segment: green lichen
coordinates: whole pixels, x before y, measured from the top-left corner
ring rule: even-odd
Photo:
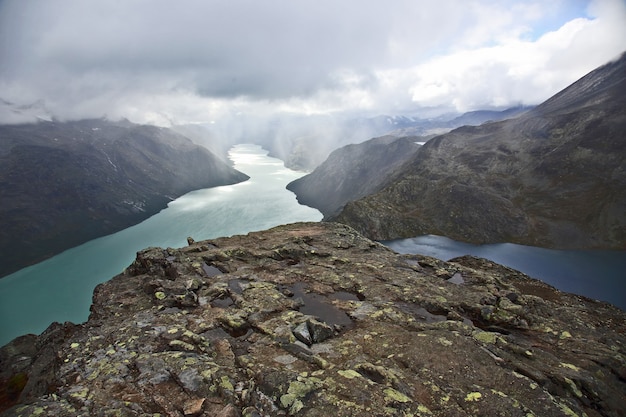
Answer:
[[[497,337],[495,333],[491,332],[479,331],[481,332],[474,333],[473,336],[475,339],[481,342],[489,344],[495,344],[497,340]]]
[[[36,406],[32,411],[30,414],[30,417],[35,417],[45,415],[46,410],[42,407],[38,407]]]
[[[177,339],[169,342],[169,346],[175,349],[191,352],[195,351],[195,346],[189,343]]]
[[[583,395],[579,388],[577,386],[574,381],[569,378],[565,377],[564,379],[565,381],[568,385],[570,389],[575,395],[576,397],[581,398]]]
[[[443,337],[439,337],[437,340],[439,344],[440,344],[443,346],[448,347],[454,344],[453,343],[453,342]]]
[[[161,291],[156,291],[154,295],[158,300],[164,300],[166,298],[166,294],[165,293]]]
[[[350,379],[352,379],[356,377],[362,377],[362,375],[358,372],[354,370],[350,369],[348,370],[341,370],[337,371],[337,373],[345,378]]]
[[[561,410],[566,415],[570,417],[579,417],[579,415],[574,412],[570,407],[562,403],[557,403],[557,404]]]
[[[228,376],[225,375],[221,377],[220,380],[219,384],[222,389],[229,391],[234,391],[234,387],[230,380]]]
[[[392,388],[387,388],[382,392],[384,393],[387,400],[396,402],[405,403],[413,401],[409,397],[402,393]]]
[[[302,399],[308,394],[322,386],[322,382],[320,379],[312,377],[308,378],[299,377],[297,381],[292,381],[289,386],[286,393],[280,397],[280,402],[283,408],[289,408],[289,413],[294,414],[301,410],[304,406]]]
[[[560,365],[562,367],[563,367],[577,371],[580,371],[580,368],[575,365],[568,363],[561,362]]]
[[[471,392],[467,394],[465,398],[465,401],[469,402],[473,402],[478,401],[482,398],[482,393],[478,392]]]

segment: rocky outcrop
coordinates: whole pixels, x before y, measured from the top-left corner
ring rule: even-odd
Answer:
[[[235,170],[204,148],[193,143],[187,138],[168,129],[102,120],[87,120],[76,122],[43,122],[35,124],[0,126],[0,194],[2,201],[0,208],[0,276],[4,275],[97,237],[112,233],[140,222],[161,210],[173,199],[191,190],[235,183],[246,180],[247,176]]]
[[[124,273],[95,288],[89,321],[81,325],[54,324],[40,336],[29,335],[18,338],[0,349],[0,394],[4,416],[73,416],[77,415],[128,416],[326,416],[477,416],[620,416],[626,414],[626,315],[613,306],[562,292],[515,271],[481,259],[466,257],[444,262],[427,257],[399,255],[343,225],[332,223],[299,223],[245,235],[193,243],[181,249],[150,248],[142,251]]]
[[[355,200],[378,191],[383,187],[385,181],[389,176],[393,176],[401,166],[415,154],[419,147],[415,142],[421,139],[417,137],[404,137],[384,136],[358,144],[348,145],[332,152],[326,161],[309,174],[288,184],[286,188],[295,193],[300,203],[316,208],[322,212],[326,218],[337,215],[347,202]]]
[[[435,234],[475,243],[508,242],[556,248],[603,248],[622,249],[626,247],[626,116],[626,54],[617,61],[597,69],[541,105],[514,119],[472,127],[463,127],[429,141],[419,150],[401,173],[387,179],[386,186],[379,192],[348,204],[335,220],[351,225],[369,237],[380,240]]]

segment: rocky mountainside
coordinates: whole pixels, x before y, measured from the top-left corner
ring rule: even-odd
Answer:
[[[287,188],[296,194],[298,201],[302,204],[317,208],[327,217],[337,215],[344,205],[349,201],[355,200],[380,190],[389,176],[393,175],[400,166],[412,157],[419,147],[415,142],[420,137],[407,137],[399,138],[392,136],[384,136],[358,144],[348,145],[332,152],[326,161],[316,168],[312,173],[290,183]]]
[[[335,219],[351,225],[371,238],[390,239],[429,234],[436,234],[471,242],[510,242],[548,247],[569,248],[626,248],[626,100],[626,54],[620,59],[597,69],[539,106],[514,119],[471,127],[462,127],[427,142],[398,175],[388,179],[387,185],[379,192],[347,205]]]
[[[42,122],[37,124],[0,126],[0,276],[4,275],[91,239],[120,230],[137,223],[164,208],[170,200],[192,190],[239,182],[249,178],[229,166],[206,149],[195,144],[185,137],[166,129],[123,122],[115,123],[103,120],[89,120],[77,122]]]
[[[490,120],[494,121],[512,117],[527,111],[530,107],[514,107],[503,111],[485,110],[470,112],[459,115],[447,115],[429,119],[395,115],[382,115],[374,117],[343,118],[324,115],[299,117],[282,115],[265,129],[260,128],[257,123],[249,123],[254,127],[254,131],[247,131],[242,140],[254,136],[255,142],[270,150],[270,155],[282,159],[287,167],[297,170],[313,170],[326,160],[331,152],[344,146],[363,142],[369,138],[390,135],[398,137],[424,136],[429,138],[463,125],[476,125]],[[241,124],[247,124],[244,119]]]
[[[400,255],[344,226],[336,223],[299,223],[241,236],[196,242],[180,249],[149,248],[142,251],[124,273],[96,287],[89,319],[85,324],[52,324],[43,334],[21,336],[0,349],[0,415],[5,416],[256,416],[298,415],[303,416],[623,416],[626,412],[626,314],[613,306],[562,292],[513,270],[478,258],[464,257],[445,262],[417,255]]]

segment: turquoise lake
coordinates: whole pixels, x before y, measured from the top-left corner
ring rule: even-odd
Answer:
[[[240,234],[266,229],[281,224],[303,221],[320,221],[323,215],[317,210],[298,204],[294,194],[285,189],[286,184],[306,174],[285,168],[282,161],[268,156],[267,151],[256,145],[245,144],[233,147],[229,153],[235,168],[252,177],[247,181],[233,185],[193,191],[169,203],[166,209],[139,224],[111,235],[96,239],[62,253],[48,260],[21,270],[0,280],[0,345],[5,344],[15,337],[27,333],[40,333],[54,321],[79,323],[87,320],[93,290],[96,285],[109,279],[123,271],[134,259],[136,252],[149,246],[180,247],[187,245],[186,238],[190,236],[197,240]],[[475,246],[436,236],[423,236],[417,238],[383,242],[396,251],[402,253],[420,253],[446,260],[467,254],[483,257],[519,270],[563,290],[610,302],[626,310],[626,253],[615,251],[560,251],[509,244]]]
[[[149,246],[168,247],[181,247],[187,244],[186,238],[190,236],[197,240],[240,234],[266,229],[282,224],[303,221],[321,221],[322,215],[318,210],[298,204],[294,194],[286,189],[286,184],[306,174],[285,168],[283,161],[267,156],[268,152],[257,145],[243,144],[232,148],[229,155],[236,169],[249,175],[251,179],[238,184],[193,191],[169,203],[167,208],[139,224],[116,233],[90,241],[38,264],[23,269],[0,280],[0,346],[17,336],[27,333],[40,333],[54,321],[79,323],[87,320],[93,291],[96,285],[120,273],[134,260],[136,252]]]

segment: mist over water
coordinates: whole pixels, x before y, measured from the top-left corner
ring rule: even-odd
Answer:
[[[149,246],[168,247],[181,247],[187,245],[186,238],[190,236],[197,240],[241,234],[299,221],[319,221],[323,216],[318,210],[298,204],[294,194],[285,189],[286,184],[306,174],[285,168],[281,160],[269,157],[259,145],[235,145],[228,154],[236,168],[250,176],[249,180],[238,184],[193,191],[169,203],[167,208],[139,224],[116,233],[90,241],[38,264],[23,269],[0,280],[0,346],[17,336],[28,333],[41,333],[52,321],[81,323],[88,318],[91,296],[96,285],[117,275],[134,260],[136,252]]]
[[[626,252],[620,251],[581,250],[577,251],[556,250],[508,243],[480,245],[474,245],[457,241],[441,236],[428,235],[419,237],[382,242],[396,252],[426,255],[445,260],[465,255],[470,255],[485,258],[520,271],[534,278],[539,279],[561,290],[609,302],[626,311]]]

